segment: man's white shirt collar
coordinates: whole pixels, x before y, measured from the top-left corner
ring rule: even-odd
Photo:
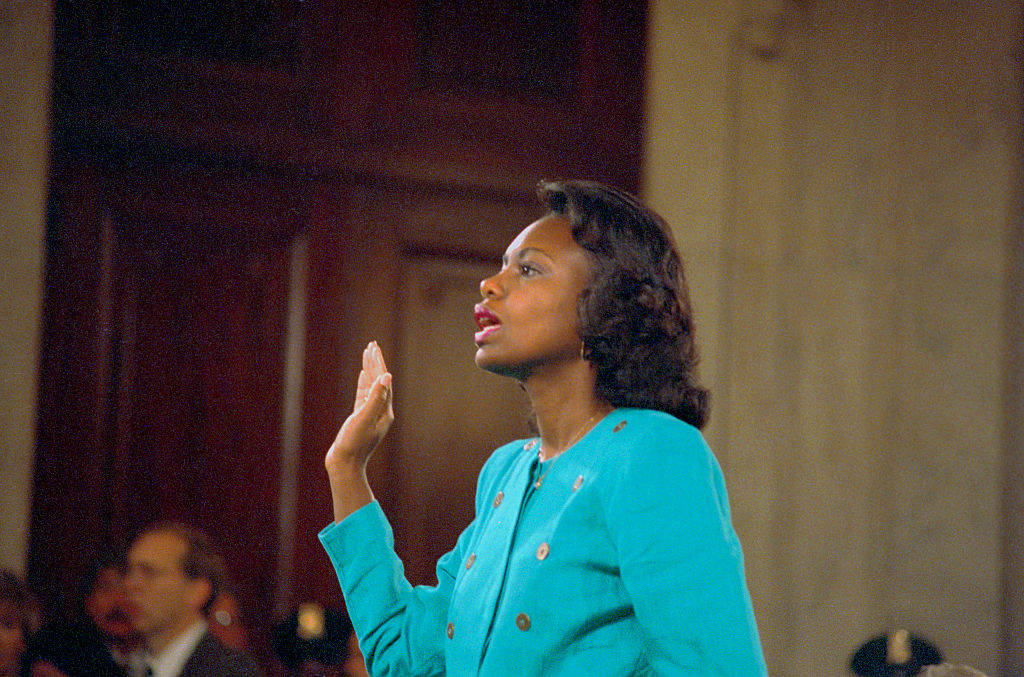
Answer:
[[[153,677],[178,677],[184,666],[207,631],[208,626],[205,620],[199,620],[188,629],[176,638],[158,655],[146,654],[146,660],[152,671]]]

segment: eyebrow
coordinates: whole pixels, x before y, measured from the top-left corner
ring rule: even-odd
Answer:
[[[542,249],[535,247],[527,247],[519,250],[516,254],[516,259],[521,260],[526,254],[539,254],[553,261],[553,257]],[[502,264],[507,266],[509,259],[508,254],[502,255]]]

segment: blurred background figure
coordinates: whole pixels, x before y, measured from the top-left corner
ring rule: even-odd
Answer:
[[[0,677],[8,677],[18,674],[21,657],[31,636],[39,629],[41,622],[40,610],[35,598],[18,576],[7,570],[0,570]]]
[[[167,522],[147,528],[135,539],[128,553],[126,583],[132,622],[144,640],[143,661],[155,677],[259,677],[263,674],[253,658],[245,652],[229,648],[219,643],[209,631],[207,614],[226,579],[224,559],[207,535],[199,530],[181,523]]]
[[[308,603],[300,605],[299,609],[279,623],[274,629],[272,640],[275,653],[290,675],[297,677],[369,677],[350,621],[346,612],[332,609],[324,609],[320,604]]]
[[[938,649],[930,642],[922,638],[911,634],[906,629],[896,629],[886,634],[872,638],[855,651],[850,662],[850,668],[853,673],[861,677],[913,677],[919,674],[923,666],[941,663],[942,657]]]
[[[85,631],[80,624],[54,623],[44,627],[32,637],[22,658],[21,676],[26,677],[125,677],[129,673],[115,661],[109,649],[98,633]]]
[[[210,634],[219,642],[226,647],[238,650],[247,650],[249,646],[248,633],[243,621],[237,599],[231,589],[223,589],[215,598],[206,613]]]
[[[133,657],[141,649],[141,638],[131,624],[124,578],[125,557],[122,551],[106,551],[95,557],[87,571],[81,587],[80,623],[87,629],[91,629],[99,635],[112,657],[124,669],[128,671]]]
[[[77,602],[66,616],[70,619],[50,622],[29,642],[23,661],[22,674],[37,677],[92,675],[98,677],[124,677],[132,673],[133,660],[137,660],[142,641],[131,625],[123,573],[125,562],[123,551],[106,548],[89,561],[78,588]]]
[[[343,669],[342,673],[344,677],[370,677],[366,667],[364,657],[359,646],[357,635],[356,635],[353,629],[349,634],[347,643],[348,651],[347,657],[343,665]]]

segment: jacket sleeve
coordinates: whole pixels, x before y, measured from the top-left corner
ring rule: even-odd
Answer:
[[[328,525],[319,536],[335,568],[369,673],[377,677],[392,675],[444,675],[444,629],[461,551],[472,527],[463,532],[453,550],[441,558],[436,565],[438,586],[411,586],[404,575],[404,567],[394,551],[392,530],[378,503],[374,502],[347,516],[342,522]]]
[[[724,483],[720,468],[697,429],[672,425],[633,441],[634,451],[621,454],[622,467],[607,498],[606,517],[620,560],[622,580],[640,624],[648,660],[658,675],[753,677],[767,674],[746,582],[740,543],[731,523]]]

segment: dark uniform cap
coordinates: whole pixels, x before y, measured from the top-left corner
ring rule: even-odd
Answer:
[[[348,639],[353,627],[345,611],[325,609],[318,604],[302,604],[297,611],[283,620],[274,628],[272,640],[275,653],[286,667],[293,669],[308,660],[330,665],[342,664],[348,657]]]
[[[870,639],[854,652],[850,662],[850,667],[853,673],[861,677],[911,677],[918,674],[923,666],[940,663],[942,658],[938,649],[928,641],[913,635],[902,629]]]

